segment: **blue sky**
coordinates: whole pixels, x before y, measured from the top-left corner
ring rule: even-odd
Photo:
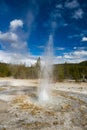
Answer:
[[[50,33],[54,32],[54,47],[55,59],[55,63],[61,63],[68,62],[75,63],[87,60],[87,0],[0,0],[0,61],[9,63],[10,62],[15,62],[13,63],[20,61],[20,62],[24,62],[28,65],[34,63],[35,63],[36,59],[43,54],[45,46],[46,46]]]

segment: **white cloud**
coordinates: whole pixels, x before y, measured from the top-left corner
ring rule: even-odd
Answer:
[[[24,39],[24,36],[23,39],[21,33],[16,30],[17,31],[13,30],[18,28],[16,27],[23,26],[23,22],[20,20],[16,20],[18,19],[11,21],[10,24],[10,30],[8,30],[8,31],[4,33],[0,31],[0,40],[1,42],[0,43],[2,47],[3,48],[7,51],[8,50],[10,52],[25,53],[27,53],[27,43]]]
[[[5,48],[3,49],[5,49],[11,52],[12,51],[18,52],[19,50],[20,53],[26,51],[27,49],[27,42],[22,40],[23,39],[19,39],[21,38],[15,33],[13,32],[9,32],[9,31],[5,33],[1,33],[0,31],[0,34],[1,46]]]
[[[25,64],[26,66],[30,66],[35,64],[37,60],[37,58],[40,56],[31,56],[28,54],[23,54],[17,53],[13,52],[15,53],[11,52],[7,52],[2,50],[0,50],[0,62],[10,63],[15,64]],[[57,64],[66,63],[64,62],[73,63],[78,63],[82,61],[87,60],[87,51],[81,50],[82,51],[75,50],[75,51],[68,53],[66,53],[62,56],[55,56],[54,59],[54,63]],[[43,61],[43,56],[42,59]]]
[[[65,2],[65,7],[71,9],[73,9],[79,7],[79,4],[77,0],[68,1],[68,0]]]
[[[16,44],[12,43],[11,46],[12,47],[16,49],[25,49],[26,46],[27,48],[27,42],[23,41],[25,42],[21,41],[20,43],[20,41],[18,42],[14,43]]]
[[[57,64],[65,63],[64,62],[63,56],[56,56],[54,59],[54,63]]]
[[[76,34],[68,36],[68,38],[72,39],[73,38],[79,38],[83,36],[82,32],[81,34]]]
[[[4,42],[16,42],[18,40],[18,36],[14,33],[12,32],[8,32],[4,33],[0,32],[0,40],[2,40]]]
[[[87,47],[73,47],[74,50],[80,50],[78,51],[85,50],[87,49]]]
[[[70,62],[73,63],[71,62],[76,63],[86,60],[87,60],[87,51],[83,50],[76,50],[74,51],[69,53],[65,53],[63,57],[65,61],[66,60],[68,62]]]
[[[37,59],[38,58],[34,56],[30,57],[30,55],[26,55],[22,54],[18,53],[20,54],[16,53],[8,52],[1,50],[0,51],[0,62],[8,63],[17,64],[25,64],[27,66],[31,66],[31,65],[36,63]]]
[[[59,56],[55,57],[54,63],[58,64],[67,62],[68,63],[77,63],[87,60],[87,51],[83,50],[75,50],[75,51],[67,53],[64,53],[63,56]],[[77,49],[77,47],[74,48]]]
[[[11,30],[15,30],[19,27],[23,27],[23,21],[22,20],[18,20],[16,19],[10,22],[10,28]]]
[[[44,49],[46,47],[42,45],[41,46],[37,46],[37,48],[42,49]]]
[[[3,62],[8,63],[10,60],[9,54],[1,50],[0,51],[0,62]]]
[[[83,17],[84,12],[83,11],[80,7],[79,9],[75,11],[72,17],[72,18],[77,19],[82,19]]]
[[[65,50],[65,48],[60,47],[56,47],[56,50],[63,51],[61,50]]]
[[[72,59],[74,57],[70,54],[65,54],[63,57],[63,58],[68,59]]]
[[[25,62],[26,66],[30,66],[30,65],[35,64],[35,61],[36,63],[38,57],[36,56],[31,56],[30,58],[30,53],[28,51],[27,42],[24,38],[23,36],[22,38],[22,29],[21,32],[18,32],[17,28],[20,27],[24,26],[23,25],[23,22],[20,20],[14,20],[10,22],[10,29],[6,32],[1,32],[0,30],[0,44],[4,50],[0,50],[0,62],[10,63],[15,64],[24,64]]]
[[[78,47],[73,47],[74,50],[78,49],[76,48]]]
[[[75,56],[80,57],[87,57],[87,51],[83,50],[78,50],[80,51],[76,51],[72,54]]]
[[[87,41],[87,37],[83,37],[82,40],[83,42]]]

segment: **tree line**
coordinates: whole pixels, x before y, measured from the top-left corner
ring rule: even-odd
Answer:
[[[53,71],[53,80],[56,81],[63,81],[65,79],[70,79],[78,81],[87,79],[87,61],[82,62],[77,64],[63,63],[65,64],[55,64],[53,68],[54,68]],[[15,78],[28,79],[35,79],[39,78],[40,70],[40,58],[38,58],[36,64],[34,65],[29,66],[31,67],[27,67],[23,64],[17,65],[2,63],[0,63],[0,77],[11,77]]]
[[[83,81],[87,80],[87,61],[82,62],[77,64],[72,64],[66,63],[58,65],[55,65],[54,70],[54,74],[55,80],[57,80],[61,81],[65,79],[69,79],[77,81]]]

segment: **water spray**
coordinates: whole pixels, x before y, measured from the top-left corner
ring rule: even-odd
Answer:
[[[51,34],[50,33],[48,43],[46,48],[45,51],[44,58],[44,62],[45,63],[41,64],[41,78],[40,82],[39,95],[39,99],[42,103],[42,101],[47,102],[50,100],[51,96],[52,83],[53,77],[53,35]]]

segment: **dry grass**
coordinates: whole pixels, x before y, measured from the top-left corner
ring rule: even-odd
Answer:
[[[13,105],[17,105],[18,106],[20,110],[27,111],[31,113],[33,115],[40,113],[41,110],[42,112],[43,108],[38,105],[34,104],[36,103],[32,103],[29,101],[27,101],[27,98],[29,100],[29,97],[24,95],[20,95],[22,96],[17,96],[17,97],[13,99],[12,103]]]
[[[25,102],[25,100],[29,97],[25,95],[20,95],[18,96],[17,96],[13,99],[12,104],[20,104]]]
[[[37,105],[32,103],[26,102],[27,103],[20,104],[20,109],[22,110],[26,110],[30,112],[31,112],[32,115],[37,115],[35,114],[41,113],[39,112],[43,110],[42,107],[41,107]]]
[[[48,110],[44,112],[47,116],[55,116],[56,113],[55,112],[51,110]]]
[[[66,104],[62,105],[61,109],[62,111],[66,111],[70,110],[72,106],[69,104]]]
[[[54,120],[53,125],[63,125],[64,124],[64,120],[60,120],[62,121],[55,121]]]
[[[50,126],[51,125],[47,122],[43,122],[35,121],[36,122],[26,123],[22,123],[22,127],[23,126],[26,128],[35,129],[36,128],[37,129]]]

